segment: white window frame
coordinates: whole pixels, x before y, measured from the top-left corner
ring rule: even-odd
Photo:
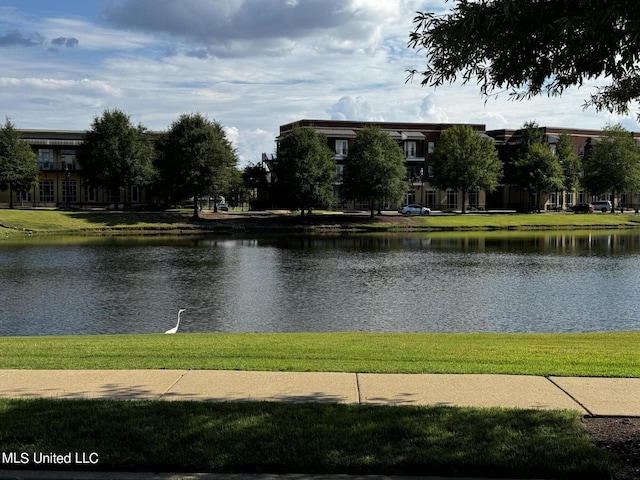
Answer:
[[[39,201],[45,203],[53,203],[55,198],[54,191],[54,184],[53,180],[44,179],[39,181]]]
[[[414,141],[406,141],[405,144],[405,156],[408,158],[413,158],[417,157],[417,143]]]
[[[40,170],[53,170],[54,158],[54,149],[38,149],[38,161]]]
[[[341,156],[346,156],[348,153],[348,140],[342,139],[336,139],[335,144],[335,151],[336,155]]]

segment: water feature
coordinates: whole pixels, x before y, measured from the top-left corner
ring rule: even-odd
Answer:
[[[180,332],[314,332],[339,331],[390,332],[567,332],[640,330],[640,232],[601,232],[488,233],[319,236],[99,238],[34,238],[0,243],[0,336],[28,335],[160,333],[175,325],[178,308],[188,308],[182,315]]]

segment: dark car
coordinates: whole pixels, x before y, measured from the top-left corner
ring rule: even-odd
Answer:
[[[589,203],[580,203],[571,207],[571,210],[575,213],[591,213],[595,210],[594,209],[593,205]]]

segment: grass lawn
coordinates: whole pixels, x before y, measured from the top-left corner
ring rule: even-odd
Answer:
[[[199,369],[412,373],[454,373],[576,376],[640,377],[640,332],[559,334],[400,334],[328,333],[230,334],[124,335],[29,337],[0,337],[0,368],[21,369]]]
[[[98,465],[62,465],[59,469],[257,473],[283,473],[501,476],[570,479],[609,479],[624,468],[618,460],[593,445],[580,424],[580,415],[576,412],[435,407],[268,403],[214,403],[159,401],[104,401],[0,400],[0,452],[98,453]],[[356,372],[510,373],[514,374],[640,376],[637,348],[640,332],[623,333],[498,335],[494,334],[200,334],[33,337],[0,337],[0,368],[63,368],[86,369],[111,368],[168,368],[347,371]]]
[[[489,409],[331,405],[327,404],[159,402],[124,401],[0,400],[0,451],[34,453],[96,453],[97,465],[47,465],[46,469],[75,469],[141,471],[276,473],[505,476],[536,478],[608,478],[619,466],[615,459],[593,445],[581,427],[577,413]],[[33,464],[21,468],[35,468]]]
[[[0,209],[0,239],[27,233],[41,235],[53,234],[126,233],[156,233],[182,231],[232,230],[237,231],[297,230],[301,228],[310,229],[328,227],[335,229],[358,231],[387,231],[410,230],[438,231],[475,230],[528,230],[640,228],[640,217],[632,213],[618,214],[604,214],[600,213],[579,215],[563,213],[468,215],[434,215],[423,217],[406,217],[388,214],[371,218],[367,216],[319,212],[301,219],[299,215],[282,213],[254,213],[250,212],[213,215],[209,212],[203,212],[201,221],[195,222],[190,218],[191,212],[179,211],[144,213],[130,212],[34,210],[18,210]]]

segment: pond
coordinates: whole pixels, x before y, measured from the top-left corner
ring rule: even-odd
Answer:
[[[178,309],[185,308],[179,332],[571,332],[640,330],[640,231],[582,232],[429,234],[232,237],[34,238],[0,243],[0,336],[40,335],[161,333],[175,325]]]

